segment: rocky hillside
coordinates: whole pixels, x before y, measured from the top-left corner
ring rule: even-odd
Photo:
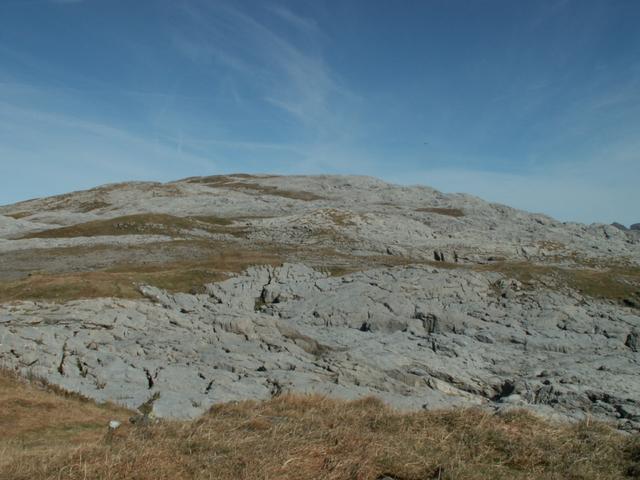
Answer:
[[[565,223],[460,194],[444,194],[426,187],[399,187],[372,178],[331,176],[299,177],[231,175],[187,179],[170,183],[125,183],[0,207],[0,363],[99,400],[111,400],[134,409],[142,404],[159,416],[196,417],[215,403],[245,399],[266,399],[288,392],[325,394],[350,399],[373,395],[398,408],[411,410],[471,405],[501,411],[524,407],[556,419],[598,417],[628,431],[640,428],[640,230],[608,225]]]

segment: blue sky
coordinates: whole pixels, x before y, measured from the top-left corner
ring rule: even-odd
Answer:
[[[221,1],[193,0],[0,0],[0,204],[125,180],[171,180],[189,176],[236,172],[365,174],[404,184],[425,184],[449,192],[464,192],[566,220],[640,223],[640,2],[633,0],[504,0]]]

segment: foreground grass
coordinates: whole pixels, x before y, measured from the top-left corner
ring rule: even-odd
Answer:
[[[0,385],[0,479],[178,479],[376,479],[385,475],[398,479],[611,479],[640,478],[640,444],[637,438],[622,435],[601,424],[558,425],[547,423],[526,413],[517,412],[499,417],[473,410],[402,414],[392,411],[374,399],[345,402],[314,396],[283,396],[264,402],[245,402],[218,406],[194,422],[163,422],[144,427],[126,424],[128,412],[113,406],[98,406],[89,401],[25,383],[2,372]],[[111,418],[124,422],[112,437],[108,435],[106,425]]]

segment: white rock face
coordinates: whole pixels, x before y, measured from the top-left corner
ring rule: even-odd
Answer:
[[[637,333],[640,329],[640,318],[633,310],[565,296],[548,290],[525,293],[496,275],[418,267],[386,268],[332,278],[301,265],[285,264],[281,267],[259,267],[223,282],[209,285],[207,295],[170,294],[150,286],[141,287],[143,294],[152,302],[108,299],[75,301],[64,305],[24,303],[0,309],[0,360],[99,400],[114,400],[134,408],[159,391],[154,413],[159,416],[194,417],[216,402],[269,397],[285,391],[316,392],[348,398],[373,394],[400,408],[438,408],[456,405],[483,405],[499,409],[516,403],[543,412],[578,418],[588,415],[615,421],[623,428],[637,428],[640,420],[640,383],[638,377]]]
[[[111,400],[135,408],[159,392],[153,415],[194,418],[216,402],[268,398],[286,391],[322,393],[347,398],[375,395],[399,408],[410,409],[473,405],[499,410],[522,406],[548,415],[579,419],[587,415],[615,422],[622,429],[637,429],[640,425],[640,315],[636,304],[597,300],[570,289],[541,284],[529,289],[514,279],[475,267],[496,261],[559,266],[588,264],[591,269],[612,263],[636,268],[640,263],[640,234],[605,225],[564,224],[546,216],[523,212],[461,194],[447,195],[426,187],[397,187],[369,177],[263,177],[228,176],[184,180],[167,184],[130,182],[0,208],[0,280],[20,278],[24,255],[101,245],[99,253],[115,260],[120,249],[161,243],[171,250],[174,241],[215,239],[233,245],[258,245],[291,252],[298,261],[277,267],[255,266],[224,281],[206,286],[206,294],[169,293],[150,285],[141,286],[142,299],[83,299],[60,304],[22,301],[0,305],[0,364],[46,377],[51,382],[100,400]],[[177,233],[51,238],[18,238],[31,232],[143,213],[157,213],[182,217],[226,217],[243,235],[184,228]],[[349,260],[350,266],[374,257],[403,266],[382,266],[347,275],[329,276],[321,266],[325,255]],[[57,264],[50,271],[72,271]]]

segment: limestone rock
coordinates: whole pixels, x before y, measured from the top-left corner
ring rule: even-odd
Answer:
[[[0,362],[43,376],[52,382],[100,400],[113,400],[135,408],[157,395],[152,410],[156,416],[195,417],[216,402],[266,397],[286,391],[318,392],[349,398],[373,394],[400,408],[437,408],[453,405],[512,405],[551,408],[551,413],[580,419],[587,411],[600,418],[636,423],[640,404],[640,383],[628,380],[637,377],[639,316],[605,302],[584,304],[557,292],[539,290],[526,292],[502,302],[492,286],[497,283],[507,288],[520,289],[518,283],[506,278],[496,280],[495,274],[415,266],[384,268],[331,278],[302,264],[286,264],[280,267],[253,267],[238,276],[207,286],[208,295],[173,294],[147,285],[139,288],[149,300],[80,300],[69,304],[39,304],[39,318],[58,318],[56,322],[39,322],[35,327],[28,302],[0,310],[3,323]],[[255,311],[257,299],[263,300],[263,307]]]
[[[95,272],[133,263],[144,272],[151,266],[210,264],[215,257],[218,266],[241,263],[244,255],[268,257],[260,263],[189,293],[173,293],[151,285],[137,285],[141,299],[94,298],[66,302],[20,301],[0,304],[0,363],[101,401],[109,400],[136,408],[155,398],[146,416],[193,418],[219,402],[266,398],[289,391],[317,393],[346,398],[374,395],[401,409],[413,409],[476,405],[501,412],[522,407],[553,418],[578,419],[591,415],[632,431],[640,425],[639,298],[633,274],[640,265],[640,226],[566,223],[462,194],[446,194],[427,187],[393,185],[368,177],[344,176],[234,176],[194,178],[167,183],[130,182],[0,207],[0,280],[27,282],[32,276]],[[623,294],[605,300],[565,281],[564,275],[596,276],[608,269],[618,271]],[[130,216],[150,216],[152,226],[129,232]],[[86,226],[101,222],[106,229],[87,235]],[[63,226],[77,227],[85,236],[59,232]],[[274,257],[287,261],[276,267]]]

